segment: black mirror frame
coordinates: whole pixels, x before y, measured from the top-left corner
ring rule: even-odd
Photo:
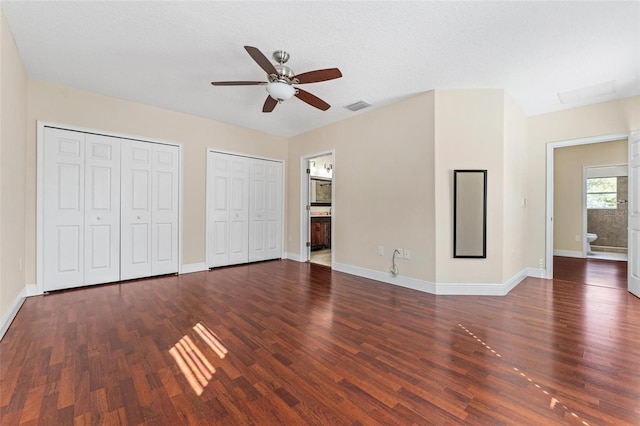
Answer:
[[[453,177],[454,186],[453,203],[453,258],[487,258],[487,253],[486,247],[487,245],[487,169],[470,169],[466,170],[462,169],[463,170],[454,170]],[[459,173],[481,173],[483,176],[483,233],[482,253],[478,255],[458,255],[457,252],[457,188],[458,184],[457,179]]]

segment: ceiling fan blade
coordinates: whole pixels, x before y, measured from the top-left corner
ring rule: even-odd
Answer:
[[[268,96],[263,106],[262,112],[266,113],[271,112],[272,112],[278,103],[279,102],[270,96]]]
[[[330,80],[342,77],[341,71],[337,68],[330,68],[328,69],[324,69],[306,72],[295,76],[294,78],[298,80],[298,84],[303,84],[312,83]]]
[[[268,82],[250,81],[220,81],[216,82],[211,82],[212,85],[217,86],[236,86],[255,85],[266,85],[267,83]]]
[[[255,47],[249,46],[244,46],[245,49],[254,60],[268,75],[273,74],[278,74],[276,69],[274,65],[268,60],[260,50]]]
[[[308,92],[298,88],[297,89],[296,97],[312,106],[324,111],[328,110],[330,107],[330,105],[321,99],[314,95]]]

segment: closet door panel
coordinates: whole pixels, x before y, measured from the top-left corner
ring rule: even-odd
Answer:
[[[218,158],[212,159],[214,154],[209,152],[209,161],[207,185],[207,197],[208,207],[207,218],[208,222],[207,249],[207,266],[212,267],[225,265],[228,263],[229,251],[228,245],[229,237],[229,225],[228,188],[229,184],[228,169],[228,163],[222,159]]]
[[[75,287],[83,285],[84,263],[84,161],[85,137],[82,133],[50,128],[45,128],[44,139],[44,220],[43,238],[44,268],[43,278],[45,291]]]
[[[173,146],[156,144],[153,148],[153,160],[152,169],[153,173],[152,194],[152,230],[151,234],[152,260],[152,274],[156,275],[174,273],[178,273],[178,239],[179,163],[179,147]]]
[[[276,259],[282,257],[282,209],[283,197],[282,193],[283,181],[283,163],[267,162],[265,169],[265,215],[266,219],[265,244],[265,259]]]
[[[122,143],[121,178],[121,254],[120,259],[122,280],[138,278],[152,275],[151,248],[151,194],[152,172],[153,144],[136,141],[126,141]]]
[[[260,261],[265,259],[266,221],[266,162],[261,160],[253,160],[251,166],[250,220],[249,229],[249,245],[250,261]]]
[[[86,134],[85,173],[85,207],[84,211],[85,235],[84,284],[90,284],[112,282],[120,279],[120,140],[110,137]]]
[[[249,161],[246,157],[231,156],[230,161],[230,202],[229,253],[229,264],[245,263],[249,261],[248,238],[249,206]]]
[[[249,258],[248,251],[248,210],[249,172],[248,159],[237,156],[212,152],[208,152],[207,171],[207,267],[214,267],[247,262]]]

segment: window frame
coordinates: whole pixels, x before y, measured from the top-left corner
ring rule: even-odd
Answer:
[[[603,176],[601,177],[590,177],[586,178],[585,183],[585,205],[587,210],[614,210],[618,209],[617,196],[617,184],[618,176]],[[615,179],[615,191],[607,191],[589,192],[589,180],[594,179]],[[589,207],[589,195],[602,195],[604,194],[613,194],[615,198],[614,206],[596,207]]]

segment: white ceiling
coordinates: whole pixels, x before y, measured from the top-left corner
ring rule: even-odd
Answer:
[[[94,1],[1,1],[2,8],[29,75],[37,78],[288,137],[359,114],[342,107],[363,99],[375,108],[432,89],[475,88],[505,88],[528,116],[589,103],[640,94],[640,2],[514,2],[300,1],[288,2]],[[243,48],[244,44],[258,47],[269,59],[273,50],[284,49],[292,54],[288,64],[296,73],[338,66],[344,78],[302,86],[333,106],[324,113],[295,98],[277,106],[274,112],[266,115],[260,111],[267,95],[264,86],[214,87],[209,82],[221,80],[266,80],[265,74]],[[616,93],[567,105],[560,104],[557,93],[605,83],[615,81]]]

